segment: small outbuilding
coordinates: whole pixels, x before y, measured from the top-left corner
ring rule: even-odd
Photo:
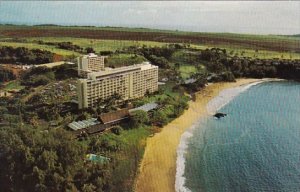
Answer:
[[[106,113],[99,115],[99,120],[104,124],[108,124],[113,125],[117,124],[126,119],[129,118],[129,112],[127,108],[119,110],[112,112]]]

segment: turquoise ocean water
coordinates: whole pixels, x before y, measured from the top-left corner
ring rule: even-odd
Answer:
[[[229,114],[226,117],[218,120],[211,117],[202,120],[192,131],[192,135],[187,141],[187,147],[185,155],[185,164],[184,175],[185,181],[184,188],[179,190],[183,191],[232,192],[238,191],[245,192],[276,191],[289,192],[300,191],[300,83],[287,81],[281,81],[279,82],[268,82],[255,85],[235,97],[231,102],[220,109],[219,111]]]

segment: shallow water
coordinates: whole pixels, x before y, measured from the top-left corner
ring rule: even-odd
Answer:
[[[185,156],[185,189],[193,191],[207,191],[211,192],[226,191],[230,192],[237,191],[241,191],[245,192],[250,191],[300,191],[300,83],[284,81],[280,82],[269,82],[256,85],[239,94],[229,103],[220,109],[219,112],[228,113],[226,117],[217,120],[212,117],[203,120],[192,130],[192,136],[188,139],[188,143]]]

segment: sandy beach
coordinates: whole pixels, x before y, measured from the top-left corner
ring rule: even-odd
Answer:
[[[162,129],[162,131],[147,139],[147,144],[144,156],[140,166],[139,174],[136,181],[135,192],[175,192],[175,186],[176,164],[177,155],[176,151],[181,139],[181,135],[202,117],[208,114],[206,106],[211,99],[219,95],[220,91],[227,89],[259,81],[258,79],[238,79],[237,82],[231,83],[217,83],[211,84],[196,94],[196,101],[189,101],[189,109],[185,111],[183,115],[171,122]]]

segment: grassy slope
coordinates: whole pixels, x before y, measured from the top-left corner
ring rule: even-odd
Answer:
[[[31,38],[27,38],[27,40],[31,41],[36,40],[41,40],[45,42],[72,42],[72,43],[84,48],[89,47],[93,47],[96,52],[105,51],[115,51],[115,50],[130,46],[144,46],[142,45],[151,46],[160,46],[165,45],[165,43],[148,41],[138,41],[118,40],[106,40],[92,39],[82,38],[62,37],[35,37]]]
[[[12,81],[11,81],[5,84],[4,89],[5,90],[7,91],[12,90],[19,90],[24,88],[24,86],[21,86],[20,81],[16,80]]]
[[[132,191],[135,175],[136,177],[137,169],[137,164],[143,156],[146,143],[146,139],[151,133],[150,129],[146,128],[137,128],[139,129],[134,129],[125,131],[124,130],[120,136],[117,136],[126,143],[121,153],[117,153],[115,157],[118,161],[119,163],[115,170],[114,169],[113,177],[113,181],[112,181],[115,186],[122,184],[122,186],[125,188],[121,189],[126,192],[128,191]]]
[[[146,59],[142,56],[130,54],[116,54],[109,57],[108,57],[106,65],[110,67],[119,67],[126,66],[143,62],[144,61],[146,61]]]
[[[48,51],[64,56],[73,55],[77,56],[80,54],[73,51],[66,50],[62,49],[59,49],[53,46],[46,45],[42,45],[35,43],[29,43],[11,42],[4,42],[0,40],[0,46],[11,46],[16,48],[17,47],[24,47],[30,49],[39,49]]]
[[[197,72],[197,70],[195,66],[191,65],[183,65],[179,67],[179,70],[183,79],[188,79],[192,74]]]
[[[192,45],[193,48],[202,49],[217,47],[219,48],[226,49],[228,54],[229,53],[232,51],[233,51],[233,55],[238,54],[238,56],[253,57],[251,58],[268,59],[279,58],[286,59],[300,59],[300,53],[286,52],[273,51],[269,50],[262,49],[258,49],[258,51],[257,53],[254,49],[246,48],[241,46],[237,46],[231,45],[233,46],[225,45],[221,45],[223,44],[219,45]]]
[[[27,38],[25,39],[29,42],[15,42],[1,41],[1,38],[0,41],[0,46],[24,47],[31,49],[40,49],[50,51],[57,54],[65,56],[69,55],[73,55],[77,56],[80,55],[79,53],[72,51],[56,48],[55,46],[38,44],[34,41],[41,40],[45,42],[72,42],[72,43],[84,48],[91,47],[93,47],[96,52],[98,53],[101,51],[115,51],[122,48],[132,46],[142,46],[144,45],[152,47],[157,46],[161,47],[167,43],[156,42],[150,41],[138,41],[116,40],[109,40],[89,39],[83,38],[61,37],[39,37],[37,38],[33,37],[31,38]],[[2,39],[8,40],[13,41],[12,39],[8,38],[4,38]]]

